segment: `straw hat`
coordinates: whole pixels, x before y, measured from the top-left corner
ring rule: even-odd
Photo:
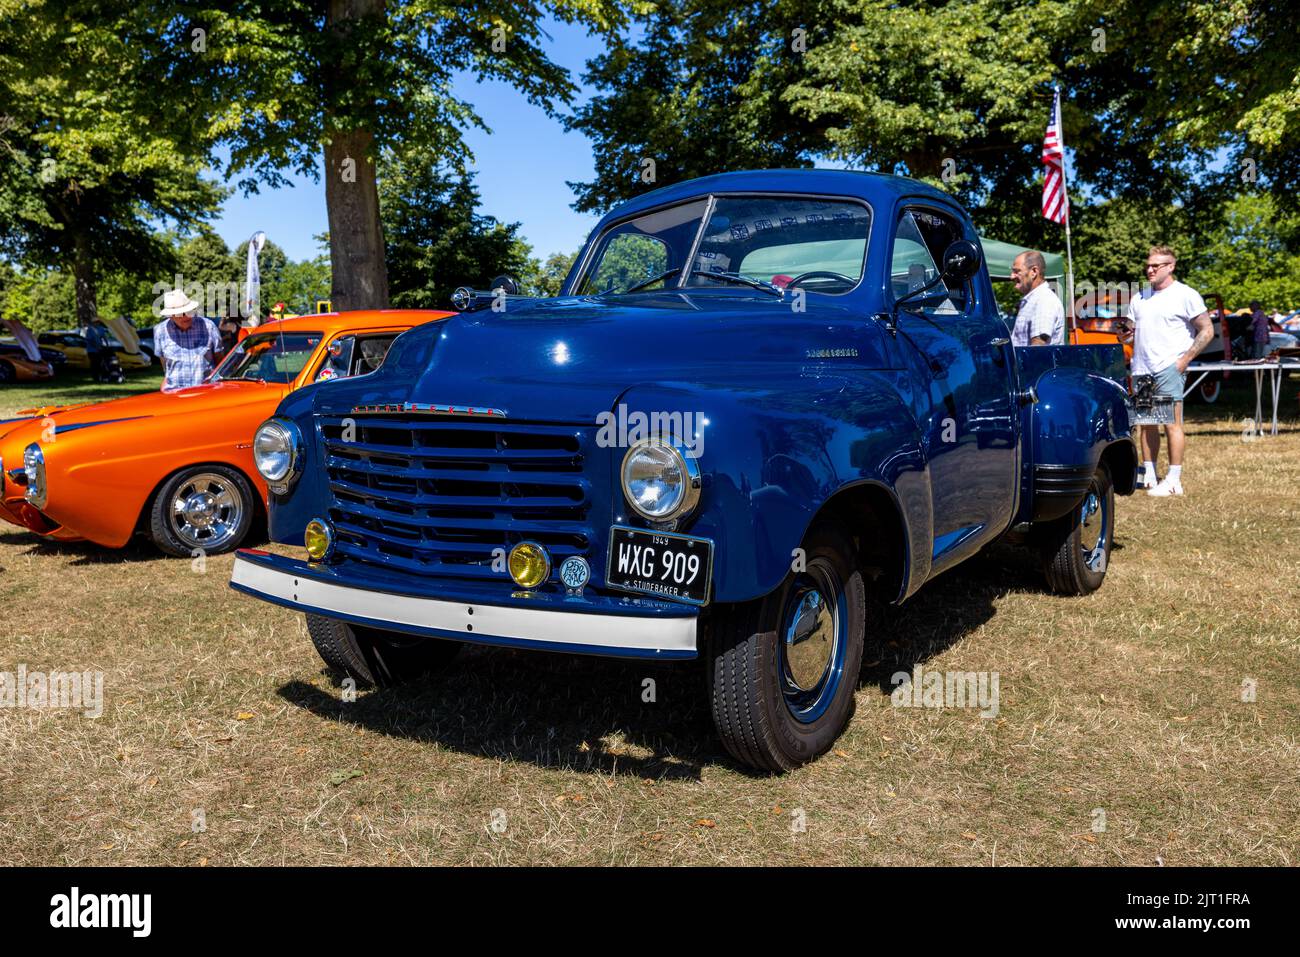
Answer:
[[[165,292],[163,299],[163,305],[159,314],[164,317],[180,315],[196,311],[201,307],[197,301],[191,299],[183,290],[175,289]]]

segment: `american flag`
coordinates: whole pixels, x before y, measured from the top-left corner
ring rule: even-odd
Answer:
[[[1064,157],[1060,118],[1060,96],[1059,90],[1055,93],[1052,115],[1047,128],[1042,153],[1042,161],[1046,168],[1042,199],[1042,213],[1044,217],[1056,223],[1065,223],[1068,218],[1068,198],[1064,182],[1063,165]]]

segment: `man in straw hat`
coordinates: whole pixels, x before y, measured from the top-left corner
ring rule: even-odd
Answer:
[[[164,318],[154,329],[155,350],[164,368],[163,391],[171,391],[201,384],[212,370],[221,351],[221,335],[212,321],[198,315],[199,303],[191,299],[180,288],[165,292],[160,313]]]

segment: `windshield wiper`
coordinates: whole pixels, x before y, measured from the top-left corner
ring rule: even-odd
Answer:
[[[669,277],[680,272],[680,266],[665,271],[656,276],[646,279],[627,288],[623,293],[624,294],[639,290]]]
[[[784,291],[779,287],[769,282],[751,278],[735,272],[717,272],[700,269],[693,269],[690,274],[711,278],[723,279],[732,282],[746,285],[750,287],[775,294],[779,298],[784,298]]]

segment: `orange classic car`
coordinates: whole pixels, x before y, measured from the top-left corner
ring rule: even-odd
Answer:
[[[0,421],[0,517],[53,540],[87,540],[109,547],[123,547],[137,531],[148,535],[163,552],[179,556],[220,553],[236,548],[265,514],[267,488],[253,464],[253,433],[290,391],[328,379],[361,375],[377,370],[394,338],[413,326],[454,314],[429,310],[377,310],[302,316],[262,325],[248,335],[222,361],[203,385],[174,391],[143,394],[100,403],[23,410],[19,418]]]

